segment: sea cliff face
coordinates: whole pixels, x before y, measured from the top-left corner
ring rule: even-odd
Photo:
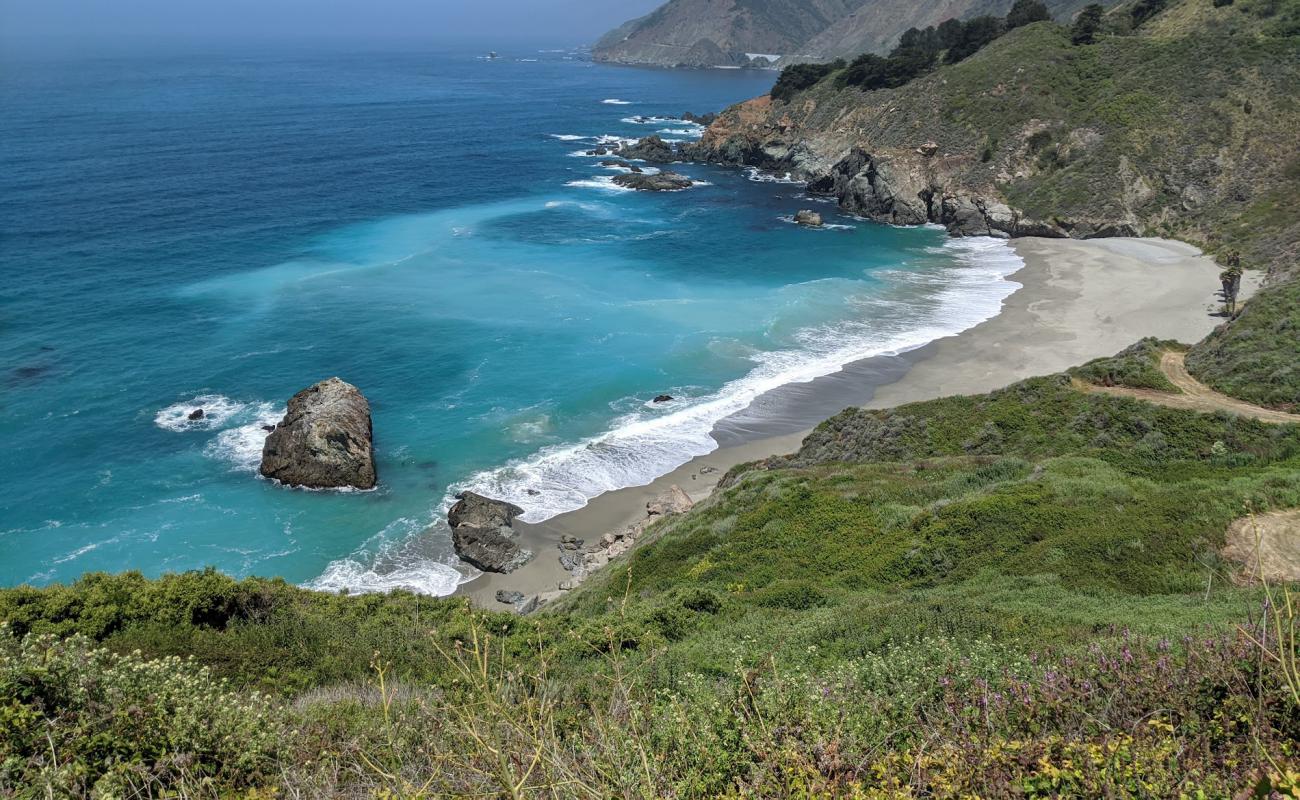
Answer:
[[[1004,15],[1014,0],[948,0],[920,3],[910,0],[670,0],[649,15],[629,21],[608,33],[595,44],[592,54],[596,61],[668,67],[767,67],[852,57],[865,52],[883,53],[889,50],[907,28],[934,25],[951,18],[964,19],[985,14]],[[1046,5],[1057,20],[1068,20],[1088,0],[1047,0]]]
[[[942,67],[897,89],[865,91],[838,85],[834,73],[784,102],[762,97],[728,108],[684,155],[711,162],[753,166],[806,179],[810,191],[835,197],[846,210],[890,224],[940,223],[961,234],[1065,236],[1174,235],[1212,250],[1235,247],[1251,265],[1285,272],[1296,261],[1300,222],[1283,210],[1300,164],[1299,62],[1292,38],[1263,35],[1242,25],[1245,11],[1184,2],[1141,30],[1083,47],[1072,45],[1066,28],[1044,22],[1013,31],[959,64]]]

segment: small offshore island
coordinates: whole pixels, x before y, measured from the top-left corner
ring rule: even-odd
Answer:
[[[835,235],[832,211],[893,226],[937,225],[977,246],[1006,247],[1019,262],[1000,313],[962,332],[771,390],[713,427],[717,448],[644,485],[607,491],[578,509],[529,524],[520,506],[473,489],[457,493],[446,525],[458,555],[478,572],[444,599],[403,591],[358,595],[307,590],[276,578],[233,578],[212,570],[160,576],[92,573],[73,584],[0,589],[0,795],[132,797],[1300,797],[1300,658],[1294,585],[1300,581],[1300,114],[1300,1],[1287,0],[1144,0],[1092,5],[1016,0],[994,17],[919,20],[849,59],[828,49],[806,64],[705,39],[671,66],[749,66],[756,57],[783,67],[770,94],[721,110],[695,142],[653,135],[578,152],[622,171],[608,182],[670,201],[698,185],[691,163],[751,170],[756,179],[804,182],[809,203],[786,221],[809,239]],[[301,391],[265,438],[260,469],[280,490],[380,487],[366,387],[331,378]],[[713,10],[701,0],[676,0],[602,39],[597,58],[637,64],[660,58],[653,44]],[[788,21],[789,46],[832,48],[864,23],[853,14],[821,28],[802,16]],[[852,5],[810,0],[799,12],[828,18]],[[867,0],[855,13],[878,19],[896,4]],[[752,20],[781,4],[735,3]]]

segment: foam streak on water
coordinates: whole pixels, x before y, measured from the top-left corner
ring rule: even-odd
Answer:
[[[634,412],[617,421],[608,432],[578,443],[547,448],[531,457],[474,475],[452,491],[467,489],[524,507],[523,521],[538,522],[581,507],[603,492],[646,484],[694,458],[712,452],[718,445],[709,433],[718,421],[747,407],[757,396],[787,383],[806,382],[837,371],[845,364],[873,356],[901,353],[973,327],[999,313],[1003,300],[1021,286],[1006,278],[1023,267],[1023,262],[1006,242],[992,237],[953,239],[944,246],[958,255],[960,265],[949,272],[950,283],[939,293],[936,311],[905,331],[883,335],[871,319],[841,327],[813,328],[801,332],[802,348],[754,354],[755,367],[748,374],[674,412],[660,416]],[[452,502],[450,492],[443,507]]]

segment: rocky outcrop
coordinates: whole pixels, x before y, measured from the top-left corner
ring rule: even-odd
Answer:
[[[500,573],[509,573],[522,566],[532,558],[532,553],[519,547],[516,541],[517,534],[513,529],[513,520],[524,512],[522,508],[506,502],[485,497],[467,490],[456,495],[457,501],[448,512],[448,523],[451,528],[454,548],[460,558],[481,570]]]
[[[642,138],[634,144],[622,146],[618,151],[617,155],[625,159],[635,159],[653,163],[670,163],[681,160],[680,154],[667,142],[657,135],[651,135]]]
[[[316,384],[296,394],[289,400],[286,415],[265,440],[260,470],[262,475],[290,486],[313,488],[345,488],[371,489],[376,485],[370,404],[356,387],[335,377]]]
[[[615,176],[612,180],[616,185],[640,191],[678,191],[689,188],[695,184],[692,180],[677,173],[669,171],[663,171],[654,174],[640,173],[633,172]]]
[[[822,227],[824,223],[822,216],[817,212],[806,209],[796,211],[793,218],[794,222],[799,225],[809,227]]]

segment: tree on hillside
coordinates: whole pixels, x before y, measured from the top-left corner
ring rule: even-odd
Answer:
[[[1104,8],[1099,4],[1094,3],[1083,8],[1076,17],[1071,30],[1071,39],[1074,45],[1082,45],[1094,43],[1096,35],[1100,28],[1104,14]]]
[[[844,67],[843,59],[825,64],[814,64],[810,63],[793,65],[783,69],[770,93],[771,97],[775,100],[787,101],[797,93],[811,87],[832,72]]]
[[[941,23],[936,30],[941,49],[950,49],[959,43],[964,33],[964,23],[954,18],[950,18]]]
[[[967,21],[963,26],[960,40],[948,49],[945,59],[946,63],[952,64],[963,60],[1000,36],[1003,31],[1002,20],[992,16],[980,16]]]
[[[1134,28],[1141,25],[1164,9],[1167,4],[1167,0],[1138,0],[1131,10],[1131,16]]]
[[[1230,316],[1235,315],[1237,302],[1243,270],[1241,264],[1240,254],[1235,249],[1225,253],[1222,262],[1227,267],[1220,275],[1222,290],[1222,295],[1225,302],[1225,309]]]
[[[1045,4],[1039,0],[1016,0],[1005,19],[1005,26],[1008,31],[1036,22],[1050,20],[1051,16]]]

